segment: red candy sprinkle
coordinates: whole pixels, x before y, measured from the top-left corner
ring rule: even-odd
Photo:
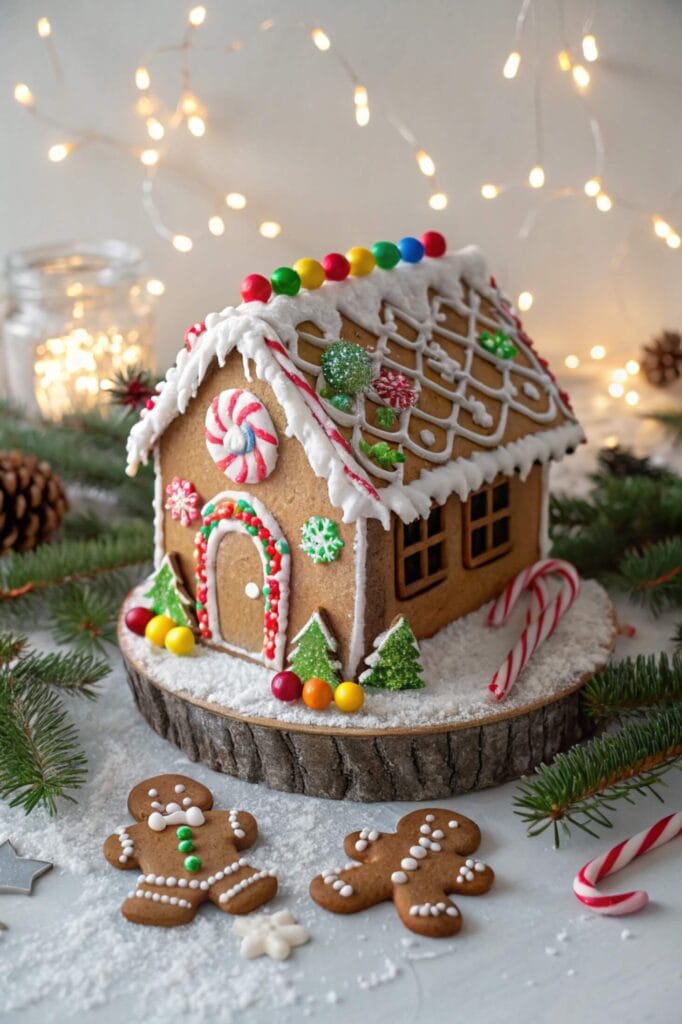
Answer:
[[[420,240],[424,246],[425,254],[430,257],[440,257],[446,252],[447,246],[446,240],[443,235],[435,231],[427,231],[422,235]]]
[[[271,681],[271,690],[274,697],[282,701],[289,702],[300,699],[302,691],[302,683],[300,678],[294,672],[284,671],[274,675]],[[274,654],[274,647],[268,646],[268,653],[269,655],[271,648]]]
[[[247,276],[241,281],[240,292],[243,301],[248,302],[254,301],[267,302],[271,296],[272,292],[272,287],[270,281],[261,275],[257,274],[252,274]]]
[[[128,610],[125,615],[125,623],[128,629],[139,636],[143,636],[148,622],[153,618],[155,613],[149,609],[141,606],[137,606]]]
[[[333,281],[340,281],[345,279],[350,273],[350,264],[346,257],[339,253],[329,253],[320,260],[327,279]]]

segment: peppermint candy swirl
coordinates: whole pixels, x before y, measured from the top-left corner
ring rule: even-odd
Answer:
[[[218,469],[237,484],[250,484],[260,482],[268,477],[276,465],[278,454],[278,438],[269,413],[260,400],[250,392],[237,388],[223,391],[213,399],[207,412],[205,423],[205,437],[208,450]]]

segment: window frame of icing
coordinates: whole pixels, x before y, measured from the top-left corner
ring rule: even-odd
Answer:
[[[465,569],[474,570],[491,563],[509,554],[512,550],[512,480],[505,476],[497,476],[494,480],[471,493],[463,504],[462,525],[462,562]],[[495,529],[498,523],[506,522],[506,538],[499,543],[495,543]],[[475,552],[475,538],[483,531],[484,546],[481,551]],[[495,508],[496,495],[506,487],[506,498]],[[475,506],[483,501],[484,509],[482,514],[475,514]]]
[[[407,524],[397,518],[395,522],[395,592],[397,600],[409,600],[444,582],[448,576],[447,527],[447,503],[442,504],[433,503],[428,516],[416,519]],[[441,553],[439,566],[434,571],[430,571],[429,562],[429,551],[439,549]],[[408,579],[407,564],[417,557],[419,574],[412,580]],[[439,515],[439,527],[432,532],[428,532],[436,511]],[[419,533],[416,539],[410,540],[410,534]]]

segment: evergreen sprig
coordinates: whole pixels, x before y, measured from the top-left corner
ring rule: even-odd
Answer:
[[[663,706],[675,701],[682,702],[682,656],[676,655],[671,659],[664,653],[657,657],[652,654],[609,664],[599,675],[593,677],[582,693],[585,709],[590,718],[600,723],[610,719],[616,719]]]
[[[91,583],[78,585],[72,584],[59,589],[57,593],[51,595],[49,602],[53,636],[57,643],[70,644],[80,650],[105,652],[105,644],[116,645],[115,621],[123,594],[117,592],[118,588],[112,588],[108,579],[105,586],[98,586]]]
[[[656,614],[667,606],[682,606],[682,535],[652,544],[640,552],[631,550],[619,563],[619,572],[623,587],[631,598],[649,607]]]
[[[534,775],[521,783],[515,803],[515,812],[527,823],[529,836],[539,835],[549,828],[553,828],[555,847],[560,845],[559,824],[567,835],[571,824],[597,838],[595,827],[609,828],[613,825],[608,815],[614,814],[617,801],[625,799],[632,803],[635,796],[650,793],[660,799],[658,791],[668,770],[679,764],[682,757],[682,704],[676,703],[668,708],[655,712],[642,721],[634,721],[615,734],[602,736],[586,745],[576,745],[567,752],[556,756],[552,764],[538,766]]]
[[[71,791],[82,786],[86,773],[86,758],[79,744],[77,731],[69,719],[58,691],[95,697],[94,687],[110,670],[106,663],[78,654],[42,654],[28,651],[26,637],[7,633],[0,635],[0,798],[9,800],[10,806],[22,806],[28,813],[41,804],[53,815],[57,812],[57,800],[61,797],[72,801]]]

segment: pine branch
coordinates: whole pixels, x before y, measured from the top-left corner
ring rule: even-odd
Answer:
[[[7,665],[19,657],[25,649],[28,643],[28,638],[24,635],[7,632],[0,634],[0,669],[4,670]]]
[[[593,826],[607,828],[613,826],[608,816],[615,812],[617,801],[623,799],[633,802],[633,796],[650,793],[660,798],[656,789],[663,784],[665,773],[678,764],[682,755],[682,706],[679,702],[650,716],[642,722],[636,721],[627,725],[618,733],[599,738],[586,745],[576,745],[566,753],[557,755],[552,764],[538,766],[534,777],[522,781],[515,801],[516,813],[528,824],[528,836],[537,836],[549,827],[553,827],[555,847],[560,843],[559,822],[567,835],[570,831],[569,823],[597,838]]]
[[[69,652],[43,654],[31,653],[21,659],[11,670],[12,679],[14,684],[21,687],[52,687],[68,694],[94,699],[98,696],[96,686],[110,671],[107,663],[82,653]]]
[[[105,644],[116,645],[116,633],[115,624],[121,597],[110,586],[107,579],[106,589],[89,584],[83,585],[68,585],[51,594],[49,601],[49,610],[52,622],[52,634],[58,644],[70,644],[79,650],[105,652]]]
[[[83,540],[96,539],[107,533],[111,527],[111,522],[104,519],[96,512],[91,510],[67,513],[61,525],[61,536],[67,539]]]
[[[676,654],[671,661],[664,652],[657,658],[653,656],[642,656],[610,664],[598,675],[593,677],[583,691],[585,709],[590,718],[598,722],[629,715],[676,701],[682,701],[682,657]]]

